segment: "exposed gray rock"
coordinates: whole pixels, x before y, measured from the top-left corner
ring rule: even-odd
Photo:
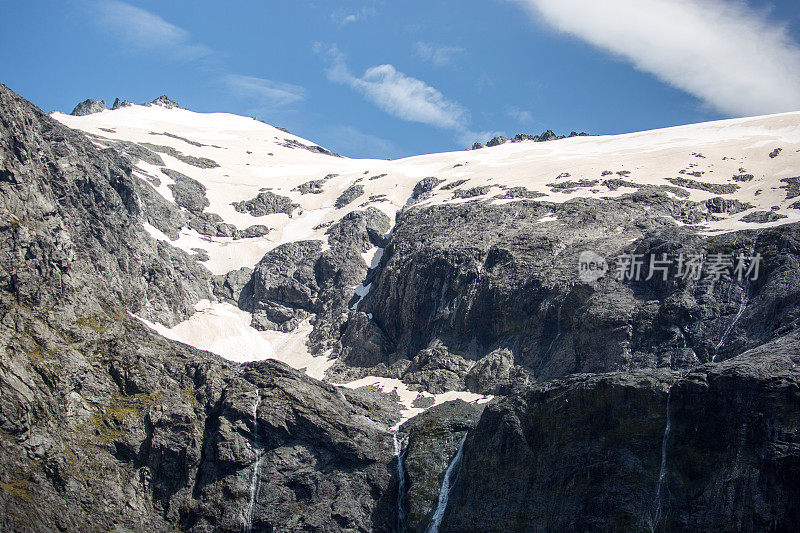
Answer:
[[[315,265],[322,251],[322,241],[312,240],[284,244],[267,253],[256,266],[254,273],[254,289],[253,328],[264,330],[270,329],[284,331],[290,331],[313,312],[317,297],[320,289],[315,271]]]
[[[319,180],[312,180],[304,183],[298,186],[294,190],[298,191],[302,194],[320,194],[324,192],[323,186],[325,182],[324,178]]]
[[[446,181],[435,177],[426,177],[418,182],[415,186],[412,192],[411,198],[415,200],[421,199],[436,188],[440,184]]]
[[[452,190],[469,181],[468,179],[459,179],[441,186],[442,191],[443,190]]]
[[[786,184],[781,187],[786,189],[786,200],[792,199],[800,195],[800,176],[797,177],[783,178],[780,181]]]
[[[83,116],[100,112],[106,110],[106,103],[102,100],[95,100],[87,99],[76,105],[76,106],[70,114],[74,116]]]
[[[366,394],[343,391],[308,378],[276,361],[233,366],[212,355],[160,337],[128,313],[170,325],[187,317],[196,301],[208,297],[209,274],[183,252],[151,238],[142,228],[139,191],[150,186],[132,176],[129,161],[114,150],[98,150],[85,136],[54,121],[4,87],[0,85],[0,187],[4,201],[0,213],[4,253],[0,254],[0,459],[0,528],[4,531],[240,531],[248,525],[254,530],[307,531],[387,531],[396,523],[396,480],[392,472],[392,436],[385,427],[398,421],[394,411],[372,414],[383,405]],[[221,283],[224,290],[237,291],[244,275]]]
[[[315,153],[336,157],[343,157],[336,153],[330,151],[322,147],[315,145],[306,145],[294,139],[284,139],[283,141],[276,144],[289,148],[297,148],[306,150]]]
[[[772,222],[787,218],[787,215],[770,211],[755,211],[740,218],[740,221],[750,223],[763,223]]]
[[[492,147],[500,145],[505,143],[509,141],[507,138],[502,136],[496,136],[490,140],[486,143],[486,147]]]
[[[161,171],[175,181],[168,186],[172,193],[177,205],[186,209],[190,212],[196,214],[201,213],[211,204],[206,197],[206,188],[199,182],[179,172],[164,167]]]
[[[486,186],[476,186],[469,189],[457,189],[453,191],[453,198],[458,199],[462,199],[473,198],[478,196],[482,196],[488,194],[492,187],[490,184]]]
[[[132,103],[125,100],[120,100],[119,98],[115,98],[111,109],[114,110],[120,109],[126,107],[132,106],[133,104]]]
[[[356,248],[360,252],[365,252],[374,247],[385,247],[388,241],[385,235],[391,227],[389,217],[377,208],[369,207],[365,210],[350,212],[329,228],[326,232],[329,244],[333,247],[343,246]]]
[[[294,210],[301,206],[292,202],[290,198],[273,193],[270,191],[262,191],[254,198],[249,200],[232,203],[236,212],[247,213],[255,217],[265,216],[270,214],[281,213],[288,214],[291,218]]]
[[[140,160],[158,166],[164,166],[164,161],[158,154],[137,143],[126,141],[111,141],[109,145],[128,156],[131,161],[134,165]]]
[[[712,213],[723,213],[733,215],[756,207],[746,202],[741,202],[735,199],[727,199],[720,197],[715,197],[706,201],[705,203],[708,209]]]
[[[701,238],[691,228],[676,226],[674,218],[702,221],[709,215],[708,206],[675,199],[657,191],[643,191],[613,199],[576,199],[561,204],[521,201],[498,206],[476,203],[413,208],[401,211],[369,293],[358,309],[373,316],[368,327],[361,327],[371,346],[390,350],[379,357],[374,353],[353,358],[388,369],[400,360],[413,361],[419,352],[440,343],[463,359],[477,362],[502,348],[512,353],[515,369],[507,372],[499,365],[494,384],[491,372],[470,378],[470,388],[484,392],[501,390],[530,379],[544,380],[579,372],[600,372],[662,366],[685,370],[706,361],[731,357],[774,338],[779,332],[794,328],[800,319],[800,307],[794,304],[796,271],[798,227],[791,224],[774,229]],[[706,270],[698,281],[676,277],[676,260],[679,254],[762,254],[759,283],[709,278]],[[619,255],[636,253],[646,258],[667,253],[672,259],[668,280],[647,279],[647,265],[638,281],[615,278]],[[595,283],[583,283],[577,276],[578,255],[590,249],[608,259],[610,272]],[[357,329],[344,329],[349,333],[341,353],[359,353]],[[540,223],[545,214],[555,216],[556,221]],[[776,307],[782,310],[779,316],[771,314]]]
[[[599,182],[599,180],[592,180],[580,179],[582,180],[570,181],[555,182],[547,184],[547,186],[557,190],[570,190],[578,188],[588,188],[596,186]]]
[[[667,178],[668,181],[677,186],[682,187],[710,192],[714,194],[732,194],[739,190],[740,186],[735,184],[717,184],[702,182],[686,178]]]
[[[197,157],[186,155],[175,149],[169,146],[152,144],[153,143],[142,142],[140,145],[152,151],[164,153],[173,157],[187,164],[200,168],[214,168],[219,167],[218,163],[208,158],[202,157]]]
[[[208,271],[183,251],[151,238],[144,230],[138,183],[150,186],[133,176],[130,162],[113,149],[100,150],[85,136],[58,123],[6,88],[0,85],[0,152],[2,159],[0,170],[3,202],[2,219],[6,234],[2,240],[4,252],[0,256],[0,287],[13,293],[19,302],[46,308],[57,306],[61,313],[85,316],[101,310],[101,303],[108,299],[107,308],[114,308],[124,301],[126,310],[148,319],[171,325],[193,314],[193,303],[209,296]],[[100,288],[95,292],[92,280],[100,280]]]
[[[163,107],[167,109],[181,108],[178,104],[165,95],[161,95],[152,101],[153,102],[142,104],[148,106],[158,106]]]
[[[212,280],[213,286],[213,294],[223,300],[238,306],[242,309],[253,309],[253,269],[243,267],[239,269],[231,271],[224,275],[215,275]]]
[[[496,197],[499,199],[508,199],[525,198],[532,199],[547,196],[547,194],[536,191],[531,191],[525,187],[518,186],[505,189],[503,194]]]
[[[353,202],[357,198],[364,194],[364,189],[363,185],[352,185],[346,189],[337,199],[335,203],[335,208],[340,209]]]

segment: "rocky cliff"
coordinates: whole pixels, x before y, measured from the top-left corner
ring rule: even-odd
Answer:
[[[209,272],[188,254],[152,238],[141,229],[142,212],[129,162],[113,150],[99,151],[84,135],[65,128],[4,87],[0,88],[3,259],[0,263],[0,338],[4,347],[0,372],[0,441],[0,501],[3,530],[64,531],[158,530],[239,531],[245,526],[260,530],[380,530],[389,528],[394,511],[391,426],[397,415],[377,409],[368,396],[332,388],[273,361],[234,367],[213,355],[158,337],[130,315],[134,313],[171,323],[191,314],[194,302],[209,295]]]

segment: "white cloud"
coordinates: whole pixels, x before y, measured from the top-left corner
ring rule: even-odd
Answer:
[[[363,20],[375,14],[375,9],[370,7],[365,6],[353,12],[338,10],[331,14],[331,20],[335,23],[342,26],[355,22]]]
[[[512,0],[523,5],[557,29],[627,59],[639,70],[651,73],[660,79],[699,98],[722,112],[732,115],[761,114],[796,110],[800,109],[800,46],[790,38],[785,28],[770,22],[765,15],[746,6],[743,2],[730,0],[560,0]]]
[[[529,111],[525,110],[515,107],[509,107],[507,110],[507,115],[514,120],[523,125],[529,125],[533,123],[533,116]]]
[[[365,98],[389,114],[406,121],[419,122],[440,128],[461,131],[466,130],[469,122],[469,112],[459,104],[446,99],[438,90],[422,81],[399,72],[393,65],[387,64],[375,66],[367,69],[361,77],[357,77],[350,73],[344,56],[335,45],[326,49],[318,42],[315,46],[315,52],[325,55],[330,64],[327,70],[328,79],[335,83],[348,85],[363,94]]]
[[[462,47],[439,45],[434,43],[424,42],[415,42],[414,48],[416,55],[422,59],[431,63],[437,66],[443,66],[451,63],[455,57],[467,51]]]
[[[303,87],[261,78],[235,74],[223,75],[222,81],[228,89],[237,96],[252,101],[256,108],[262,111],[269,111],[284,108],[307,99],[307,90]]]
[[[121,43],[125,47],[139,52],[156,53],[174,60],[193,60],[208,56],[213,53],[209,48],[194,42],[187,31],[170,23],[150,12],[117,0],[103,0],[91,3],[90,10],[93,21],[98,28]]]

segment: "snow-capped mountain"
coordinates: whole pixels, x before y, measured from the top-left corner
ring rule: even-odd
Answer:
[[[0,85],[0,182],[3,232],[0,336],[6,348],[0,375],[0,439],[6,452],[0,458],[1,528],[62,529],[229,531],[422,531],[608,529],[787,529],[797,521],[798,477],[784,474],[800,469],[797,350],[800,327],[800,112],[723,121],[621,135],[513,142],[472,150],[388,160],[349,159],[251,117],[191,112],[162,96],[147,105],[85,101],[72,114],[46,114]]]

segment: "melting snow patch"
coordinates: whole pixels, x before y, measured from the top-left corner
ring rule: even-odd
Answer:
[[[368,294],[371,288],[371,283],[364,286],[363,283],[353,288],[356,295],[360,298],[351,306],[351,310],[356,310],[358,305],[363,301],[364,297]]]
[[[491,400],[494,396],[486,396],[465,391],[450,391],[435,395],[425,391],[415,391],[410,389],[407,384],[398,379],[373,376],[369,376],[344,384],[336,385],[351,389],[357,389],[363,387],[378,387],[384,394],[396,393],[399,398],[399,402],[404,408],[401,412],[401,420],[391,429],[395,431],[406,421],[422,413],[431,407],[450,401],[460,399],[466,402],[482,404]],[[433,402],[430,406],[423,408],[414,406],[415,401],[420,398],[433,398]]]
[[[312,356],[307,351],[305,341],[312,328],[308,321],[304,322],[293,332],[258,331],[250,326],[252,315],[228,303],[201,301],[194,307],[199,311],[187,320],[171,328],[136,317],[156,332],[167,338],[212,352],[226,359],[240,363],[270,359],[281,361],[296,369],[304,370],[307,375],[316,379],[322,379],[326,371],[334,363],[325,356]]]

